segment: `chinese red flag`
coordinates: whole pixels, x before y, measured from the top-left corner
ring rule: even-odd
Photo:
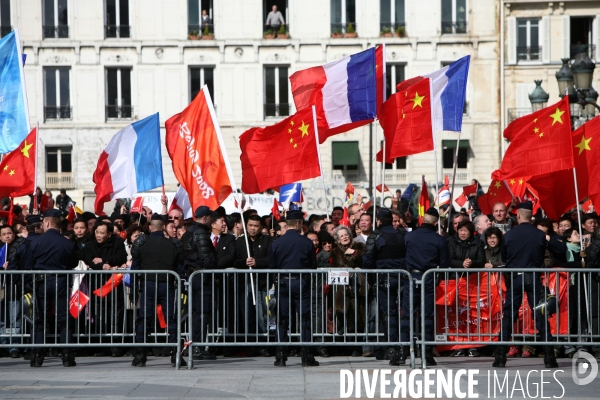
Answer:
[[[377,185],[376,186],[376,190],[381,193],[385,192],[389,192],[391,193],[390,189],[384,184],[379,184]]]
[[[503,158],[500,169],[494,172],[492,176],[493,180],[504,180],[520,176],[533,176],[566,169],[573,168],[574,164],[571,134],[571,124],[568,98],[566,95],[562,100],[551,106],[513,121],[504,131],[504,137],[509,140],[510,144]]]
[[[0,197],[16,197],[35,193],[35,189],[37,146],[37,128],[34,128],[17,148],[4,157],[0,165]]]
[[[271,210],[274,218],[278,221],[282,218],[281,217],[277,200],[274,197],[273,202],[273,206]]]
[[[426,211],[430,208],[430,204],[429,195],[426,182],[423,175],[422,180],[422,188],[419,200],[418,214],[419,220],[419,225],[422,225],[424,216]]]
[[[463,193],[457,197],[454,201],[462,208],[468,201],[468,200],[467,196]]]
[[[341,220],[339,221],[340,225],[346,226],[346,227],[350,226],[349,214],[348,211],[347,207],[344,207],[343,216]]]
[[[494,205],[499,202],[503,203],[507,206],[512,200],[512,196],[505,183],[501,181],[493,180],[490,185],[487,193],[477,198],[478,204],[480,209],[483,214],[491,214],[493,210]]]
[[[73,206],[72,204],[69,208],[69,212],[68,213],[67,218],[66,218],[69,223],[73,223],[73,222],[77,217]]]
[[[208,89],[205,85],[193,101],[182,112],[171,117],[165,122],[166,132],[166,147],[172,162],[174,173],[177,180],[183,187],[187,193],[193,210],[200,206],[204,205],[214,210],[231,194],[235,186],[230,165],[223,140]]]
[[[463,194],[468,197],[468,195],[472,194],[477,192],[478,186],[477,184],[475,184],[471,185],[463,186]]]
[[[262,192],[270,188],[275,188],[288,183],[316,177],[321,175],[316,139],[311,108],[306,108],[274,125],[263,128],[252,128],[243,133],[240,138],[242,173],[242,192],[252,194]]]
[[[383,104],[381,112],[378,114],[380,123],[384,131],[385,139],[385,154],[386,162],[390,163],[396,158],[433,150],[434,146],[432,127],[430,85],[430,79],[422,79],[416,83],[396,92]],[[383,151],[379,151],[376,160],[382,163],[383,157]]]

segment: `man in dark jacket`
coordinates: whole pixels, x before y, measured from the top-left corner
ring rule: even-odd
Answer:
[[[268,332],[268,323],[266,297],[268,295],[267,280],[268,274],[254,274],[256,294],[255,307],[253,307],[252,292],[250,275],[240,274],[238,278],[238,291],[241,295],[238,300],[239,317],[242,321],[242,326],[249,326],[251,333],[256,333],[263,334]],[[251,215],[246,222],[246,230],[248,234],[248,248],[246,246],[246,239],[243,235],[235,241],[235,251],[236,259],[233,266],[237,269],[269,269],[269,253],[272,242],[272,237],[261,235],[261,221],[259,215]],[[257,349],[260,355],[266,357],[270,356],[267,348]],[[247,325],[244,322],[245,316],[248,316]],[[258,332],[254,332],[255,328],[258,323]],[[247,253],[249,248],[250,254]]]
[[[512,335],[514,322],[517,317],[523,298],[523,293],[527,293],[527,297],[530,308],[534,311],[537,304],[546,299],[546,292],[541,280],[541,274],[534,272],[538,268],[544,268],[544,259],[547,243],[544,233],[532,225],[532,202],[525,202],[518,205],[517,219],[518,225],[505,234],[501,249],[501,256],[507,268],[517,268],[525,272],[519,273],[513,273],[510,291],[507,295],[503,308],[501,336],[501,341],[510,341]],[[547,319],[548,315],[544,315],[542,311],[538,309],[535,316],[536,327],[542,341],[551,341],[552,337]],[[499,345],[496,349],[493,367],[505,368],[507,345]],[[554,368],[558,367],[555,356],[553,346],[544,346],[545,357],[544,362],[546,368]]]
[[[135,343],[147,343],[147,336],[152,330],[152,324],[156,316],[156,306],[160,303],[167,326],[169,343],[177,343],[177,326],[175,312],[176,297],[177,289],[175,285],[176,281],[171,274],[150,274],[143,277],[140,296],[140,309],[135,338]],[[180,268],[182,253],[182,247],[178,245],[178,239],[167,239],[164,235],[164,222],[160,215],[154,213],[149,226],[150,236],[141,235],[132,246],[132,270],[154,271],[165,270],[180,273]],[[140,367],[146,365],[146,348],[136,347],[132,366]],[[181,366],[186,366],[185,362],[177,352],[176,348],[171,351],[171,365],[175,368],[178,357]]]
[[[84,262],[91,270],[102,270],[106,271],[120,269],[127,261],[127,255],[123,239],[113,234],[114,228],[111,222],[99,221],[94,227],[92,238],[86,245],[81,253]],[[93,316],[94,323],[93,325],[94,333],[101,334],[123,333],[123,318],[125,307],[125,293],[121,284],[104,290],[111,290],[104,297],[90,296],[89,307]],[[88,284],[91,292],[100,288],[110,280],[115,275],[107,274],[88,275]],[[117,347],[111,347],[111,356],[116,357],[121,356],[121,349]],[[110,342],[115,339],[110,336],[106,338],[100,337],[99,342]],[[104,356],[104,349],[98,349],[95,356]]]
[[[405,231],[392,228],[392,212],[386,208],[381,208],[377,214],[378,229],[368,236],[362,265],[366,269],[377,269],[381,273],[377,275],[377,284],[379,299],[379,310],[387,337],[389,342],[399,342],[398,307],[399,273],[390,273],[386,274],[384,270],[399,269],[404,269],[406,253],[405,240]],[[400,365],[405,363],[407,353],[400,348],[391,346],[388,352],[390,365]]]
[[[217,213],[212,211],[206,206],[200,206],[195,211],[195,222],[182,237],[182,242],[184,250],[185,258],[184,266],[188,277],[195,271],[202,270],[210,270],[219,268],[215,249],[210,238],[211,232],[211,223],[218,218]],[[192,342],[207,342],[206,336],[212,309],[213,289],[212,280],[208,279],[201,275],[196,275],[192,280],[192,321],[193,325]]]
[[[430,208],[425,213],[422,226],[406,235],[406,269],[411,275],[414,281],[422,281],[424,273],[430,269],[450,267],[450,257],[445,239],[437,233],[437,227],[439,220],[439,212],[434,208]],[[420,310],[424,317],[425,327],[424,337],[428,341],[433,341],[434,327],[435,281],[434,274],[429,274],[423,283],[425,290],[425,310]],[[404,279],[403,284],[402,300],[401,341],[405,342],[411,340],[410,335],[409,305],[410,298],[409,285],[414,283]],[[414,285],[413,290],[413,303],[418,310],[421,303],[421,288]],[[425,356],[426,364],[432,366],[437,364],[433,356],[433,347],[427,346]]]

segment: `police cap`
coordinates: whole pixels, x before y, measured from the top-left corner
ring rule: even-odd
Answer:
[[[378,212],[377,213],[377,218],[384,219],[392,219],[392,214],[390,209],[386,208],[380,208]]]
[[[154,213],[151,217],[151,221],[164,221],[161,215],[160,215],[156,213]]]
[[[296,210],[292,210],[287,212],[286,217],[287,220],[303,220],[304,218],[304,214],[302,211]]]
[[[51,209],[46,211],[45,211],[43,215],[44,218],[48,217],[57,218],[61,218],[62,216],[62,214],[60,210],[55,209]]]
[[[517,207],[519,209],[523,209],[532,211],[533,210],[533,206],[532,202],[528,201],[526,201],[518,204]]]
[[[30,215],[26,218],[27,224],[27,225],[31,225],[42,222],[42,217],[39,215]]]

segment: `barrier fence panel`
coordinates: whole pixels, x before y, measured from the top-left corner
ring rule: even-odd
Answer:
[[[179,275],[172,271],[86,270],[65,271],[2,271],[0,286],[0,348],[20,349],[26,352],[34,349],[59,347],[68,352],[77,348],[90,348],[115,355],[122,355],[128,348],[164,347],[181,354],[181,281]],[[176,367],[179,368],[180,358],[176,356]]]
[[[512,346],[517,345],[551,346],[567,354],[574,353],[580,347],[591,346],[594,352],[600,351],[600,269],[569,269],[549,268],[528,270],[509,268],[484,269],[433,269],[424,273],[421,280],[421,310],[426,310],[427,303],[434,302],[434,314],[428,317],[426,312],[419,314],[422,335],[418,341],[424,353],[426,346],[438,346],[438,350],[474,349],[491,344]],[[423,368],[427,364],[423,357]]]
[[[225,346],[245,346],[257,349],[276,346],[352,346],[368,348],[374,346],[409,346],[411,365],[414,366],[414,352],[412,340],[400,341],[400,311],[404,303],[409,324],[408,337],[413,338],[413,285],[407,285],[406,297],[401,296],[402,281],[411,280],[411,275],[403,270],[320,269],[316,270],[238,270],[229,269],[195,271],[188,280],[188,324],[191,337],[188,368],[192,368],[193,353],[207,351],[207,347]]]

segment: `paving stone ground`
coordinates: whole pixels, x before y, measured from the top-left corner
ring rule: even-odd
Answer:
[[[298,357],[289,358],[287,368],[273,368],[274,358],[220,358],[215,361],[197,361],[192,370],[182,369],[178,371],[170,367],[169,358],[149,357],[146,368],[134,368],[130,366],[131,358],[89,357],[79,357],[75,368],[64,368],[58,358],[47,358],[42,368],[30,368],[28,362],[21,359],[0,358],[0,398],[15,399],[51,399],[74,398],[96,399],[105,398],[148,399],[172,399],[187,398],[212,399],[340,399],[340,369],[375,369],[390,368],[386,362],[360,357],[345,357],[317,358],[322,365],[315,368],[302,368]],[[587,386],[575,385],[571,376],[572,364],[570,359],[559,359],[559,371],[555,375],[564,388],[558,385],[550,372],[544,374],[544,397],[569,399],[582,398],[598,398],[600,393],[600,376]],[[502,378],[507,370],[509,386],[515,385],[517,372],[521,378],[524,390],[529,387],[529,393],[522,394],[517,383],[517,390],[512,393],[512,398],[541,398],[539,370],[543,369],[542,358],[527,359],[510,359],[506,370],[502,370]],[[480,398],[488,398],[487,387],[487,375],[491,369],[492,358],[482,357],[477,359],[461,358],[438,358],[438,366],[433,368],[444,370],[479,369],[477,390]],[[498,389],[495,398],[510,398],[506,392],[499,394]],[[380,398],[380,388],[377,384],[374,398]],[[538,370],[531,373],[528,386],[526,381],[527,373],[532,370]],[[410,372],[410,367],[395,367],[392,371],[402,368]],[[466,388],[466,378],[460,381]],[[361,395],[366,399],[364,388]],[[538,392],[535,397],[536,385]]]

